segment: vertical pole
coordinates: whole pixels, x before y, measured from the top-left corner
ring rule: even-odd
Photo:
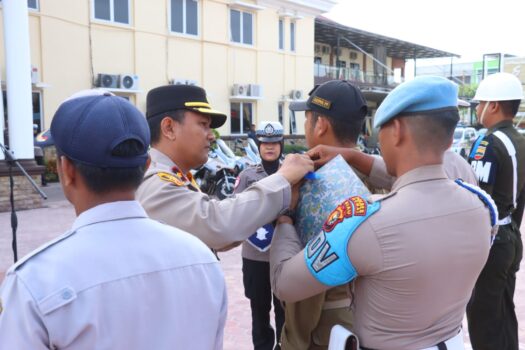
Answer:
[[[33,124],[32,107],[31,74],[30,47],[27,1],[13,0],[3,0],[5,56],[6,62],[6,78],[9,128],[9,146],[15,157],[19,159],[34,159],[33,138]]]
[[[1,144],[5,145],[4,134],[4,121],[3,92],[1,88],[1,80],[2,82],[1,75],[1,70],[0,72],[0,144]],[[0,160],[4,160],[5,158],[4,153],[0,151]]]

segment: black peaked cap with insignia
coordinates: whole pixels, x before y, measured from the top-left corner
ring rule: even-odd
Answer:
[[[310,110],[332,118],[342,120],[357,119],[361,119],[365,117],[368,109],[366,101],[360,90],[349,82],[345,80],[332,80],[316,86],[310,91],[308,100],[303,102],[292,102],[289,107],[291,111],[305,111]]]
[[[183,109],[192,111],[211,116],[211,128],[217,128],[221,126],[225,123],[227,118],[226,114],[212,109],[207,99],[205,90],[201,87],[190,85],[167,85],[155,88],[149,91],[147,97],[147,105],[146,116],[148,119],[162,114],[168,112]]]

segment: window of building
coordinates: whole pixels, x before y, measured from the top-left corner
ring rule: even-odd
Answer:
[[[41,92],[33,91],[32,94],[32,110],[33,128],[33,132],[35,136],[44,130],[43,120],[42,113],[42,103]],[[8,122],[8,112],[7,95],[5,89],[2,92],[3,106],[4,112],[3,119],[0,121],[3,123],[4,133],[4,140],[7,145],[9,145],[8,138],[8,131],[9,127]]]
[[[36,10],[40,9],[39,8],[38,0],[28,0],[28,8]]]
[[[248,45],[253,45],[253,14],[251,13],[233,9],[230,9],[230,33],[232,42],[240,43]]]
[[[295,22],[291,22],[290,25],[290,50],[294,52],[295,52],[296,48],[296,40],[295,42],[296,36],[296,24]]]
[[[198,0],[171,0],[170,4],[171,6],[170,10],[171,18],[171,31],[190,35],[198,35]]]
[[[250,131],[250,127],[253,121],[253,112],[252,103],[240,102],[231,103],[230,121],[230,130],[231,134],[246,134]]]
[[[280,18],[282,19],[279,19],[279,48],[280,50],[284,50],[284,19]]]
[[[28,5],[28,8],[31,9],[35,10],[39,10],[39,4],[38,0],[29,0],[27,1]],[[0,0],[0,5],[2,2],[2,0]]]
[[[129,16],[130,18],[129,9],[129,0],[94,0],[94,18],[101,20],[124,24],[129,24]]]
[[[283,121],[284,117],[284,104],[283,102],[279,102],[278,105],[278,121],[282,124],[280,125],[284,125]]]
[[[289,130],[290,134],[296,134],[297,132],[297,128],[295,112],[294,111],[290,111],[289,118]]]

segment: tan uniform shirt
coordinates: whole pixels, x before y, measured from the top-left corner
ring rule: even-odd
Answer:
[[[212,199],[207,195],[198,191],[186,176],[174,171],[175,164],[164,154],[154,148],[150,150],[151,163],[146,173],[143,182],[137,190],[136,197],[151,218],[192,233],[199,238],[211,248],[219,249],[237,241],[243,241],[260,227],[276,218],[278,214],[289,206],[291,198],[290,186],[286,179],[280,174],[275,174],[264,179],[255,184],[241,194],[221,201]]]
[[[444,170],[446,174],[450,179],[454,180],[459,178],[470,184],[477,185],[478,183],[474,172],[466,160],[456,153],[448,149],[444,154],[443,163]],[[374,160],[370,174],[367,180],[371,185],[378,188],[391,189],[394,182],[395,182],[396,178],[388,174],[385,163],[382,157],[378,156],[374,156]]]
[[[380,210],[370,217],[357,228],[348,244],[348,255],[358,274],[355,283],[354,313],[355,321],[354,331],[359,337],[363,346],[376,349],[420,349],[433,346],[456,335],[460,329],[466,306],[477,278],[485,263],[489,252],[491,231],[489,211],[476,195],[449,180],[441,165],[419,167],[396,179],[391,193],[382,200]],[[277,296],[283,301],[293,301],[313,295],[329,288],[316,280],[307,268],[300,242],[292,225],[277,225],[270,258],[273,288]]]
[[[235,188],[234,193],[237,194],[242,192],[253,184],[260,180],[268,176],[268,175],[261,164],[250,167],[244,170],[239,174],[238,181]],[[242,257],[248,259],[258,261],[262,261],[269,262],[269,250],[263,252],[257,249],[253,246],[247,241],[244,241],[242,245]]]

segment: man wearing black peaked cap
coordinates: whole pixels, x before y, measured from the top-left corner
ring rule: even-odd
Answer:
[[[225,114],[212,109],[207,99],[205,90],[197,86],[181,85],[168,85],[155,88],[147,94],[147,118],[151,133],[151,164],[137,193],[137,197],[150,216],[175,227],[190,231],[210,247],[216,249],[221,249],[235,242],[244,241],[260,227],[273,220],[291,204],[291,185],[295,184],[309,171],[313,170],[313,163],[306,155],[289,155],[276,173],[262,180],[242,193],[223,201],[216,200],[201,192],[192,177],[190,171],[203,165],[207,160],[211,142],[215,139],[211,129],[221,127],[227,119]]]

